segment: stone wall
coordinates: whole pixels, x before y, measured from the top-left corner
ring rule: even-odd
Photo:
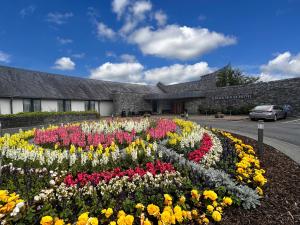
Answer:
[[[127,112],[132,112],[136,113],[148,111],[152,112],[152,106],[151,101],[145,101],[144,99],[144,95],[130,92],[131,93],[117,93],[113,94],[114,112],[116,115],[120,115],[123,110]]]
[[[300,112],[300,78],[295,78],[291,79],[287,79],[278,81],[255,83],[257,84],[235,86],[221,87],[205,91],[204,94],[207,97],[200,99],[191,99],[186,101],[185,106],[189,113],[198,113],[199,107],[203,109],[213,109],[221,111],[225,110],[229,107],[233,109],[236,109],[244,107],[250,107],[261,104],[275,104],[279,105],[288,104],[292,106],[295,112]]]

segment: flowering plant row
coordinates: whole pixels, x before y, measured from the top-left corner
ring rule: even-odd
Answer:
[[[224,208],[232,205],[247,208],[256,207],[263,192],[262,187],[267,181],[263,175],[265,171],[260,168],[260,163],[252,147],[235,138],[229,133],[206,129],[193,122],[179,119],[165,119],[151,120],[147,119],[127,120],[117,119],[78,123],[24,131],[11,135],[7,134],[0,138],[1,173],[0,188],[4,190],[3,199],[12,200],[7,202],[0,200],[0,220],[2,224],[43,224],[47,225],[76,224],[107,224],[111,225],[152,224],[207,224],[211,221],[219,222],[222,218]],[[24,200],[19,201],[16,194],[8,198],[9,193],[16,191]],[[234,159],[228,163],[228,155],[232,155]]]

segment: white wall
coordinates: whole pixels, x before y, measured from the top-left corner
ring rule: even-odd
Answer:
[[[58,104],[57,100],[41,100],[41,111],[52,112],[57,112],[58,110]]]
[[[95,109],[98,113],[99,111],[99,106],[98,108],[99,102],[97,100],[95,103]]]
[[[113,101],[101,101],[100,104],[100,116],[111,116],[113,113],[114,109],[113,105]]]
[[[13,113],[15,114],[21,112],[23,112],[23,99],[13,99]]]
[[[84,105],[84,101],[78,101],[72,100],[71,103],[71,110],[74,111],[85,111]]]
[[[0,114],[10,114],[10,99],[0,99]]]

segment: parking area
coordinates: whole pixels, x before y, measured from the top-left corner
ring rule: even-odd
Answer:
[[[272,146],[284,153],[297,162],[300,163],[300,117],[290,117],[290,118],[279,120],[275,122],[273,121],[264,121],[264,143]],[[218,119],[211,117],[191,117],[190,119],[202,125],[205,125],[229,131],[235,133],[250,137],[256,139],[257,137],[258,121],[252,121],[246,117],[236,117],[232,116],[230,120],[230,117],[222,119]]]

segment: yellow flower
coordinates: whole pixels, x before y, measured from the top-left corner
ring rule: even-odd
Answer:
[[[63,219],[57,219],[54,224],[55,225],[64,225],[65,224]]]
[[[78,217],[78,221],[83,221],[87,223],[88,219],[88,214],[90,213],[86,212],[84,213],[83,213]]]
[[[186,200],[185,196],[181,196],[179,200],[180,204],[184,204]]]
[[[150,204],[147,206],[147,210],[150,216],[151,215],[155,216],[159,215],[160,211],[159,207],[153,204]]]
[[[172,197],[168,194],[164,194],[164,204],[169,206],[172,205]]]
[[[259,183],[260,186],[263,186],[267,181],[264,176],[260,173],[259,173],[252,179],[256,182]]]
[[[263,195],[263,191],[262,188],[258,187],[256,187],[256,192],[260,195],[262,196]]]
[[[195,217],[199,216],[198,215],[198,211],[195,209],[192,210],[192,215]]]
[[[114,221],[112,221],[108,224],[111,225],[116,225],[118,224]]]
[[[209,219],[205,217],[204,219],[203,217],[203,223],[208,224],[209,223]]]
[[[218,202],[217,201],[213,201],[213,206],[216,207],[218,206]]]
[[[207,208],[207,209],[209,212],[213,212],[214,208],[212,205],[208,205]]]
[[[233,202],[231,198],[229,197],[225,197],[224,196],[223,201],[226,205],[232,205]]]
[[[161,215],[161,220],[163,223],[164,224],[169,224],[171,220],[171,215],[169,211],[163,211]]]
[[[132,215],[128,215],[125,217],[125,221],[126,225],[132,225],[134,221],[134,217]]]
[[[144,221],[144,225],[152,225],[150,221],[149,222],[148,218]]]
[[[213,201],[215,201],[218,197],[216,193],[214,191],[210,190],[205,190],[203,193],[205,199],[209,199]]]
[[[113,209],[112,208],[108,208],[105,213],[106,218],[109,218],[113,213]]]
[[[221,212],[215,211],[212,213],[212,219],[213,217],[214,221],[218,222],[221,221],[222,217],[220,213]]]
[[[135,208],[140,209],[143,211],[145,207],[142,203],[137,203],[139,204],[136,204]]]
[[[193,189],[191,192],[192,198],[197,200],[198,202],[200,197],[200,196],[198,192],[198,190]]]
[[[126,216],[126,213],[122,210],[121,209],[118,213],[117,217],[119,218],[123,216]]]
[[[88,224],[91,225],[98,225],[98,219],[95,217],[90,217],[88,220]]]
[[[41,225],[52,225],[53,223],[53,218],[50,216],[46,216],[42,217],[42,218],[40,222]]]

